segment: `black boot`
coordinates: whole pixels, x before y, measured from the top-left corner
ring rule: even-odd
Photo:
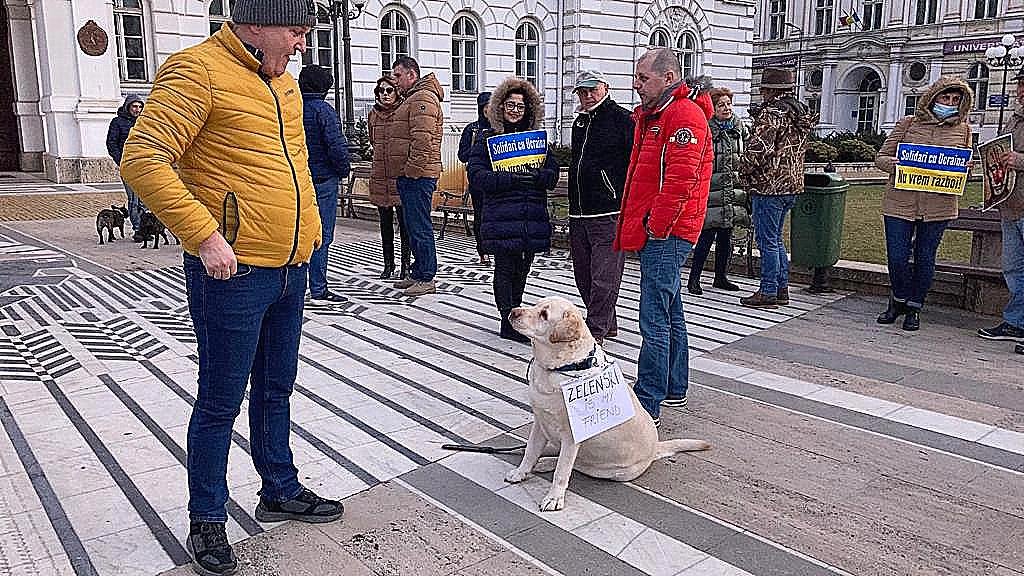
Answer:
[[[902,327],[904,331],[917,331],[920,326],[919,309],[910,307],[906,307],[905,315]]]
[[[513,328],[508,318],[511,310],[499,310],[501,317],[499,336],[503,339],[524,343],[529,343],[530,339]]]
[[[898,318],[900,316],[906,313],[906,307],[904,303],[898,302],[891,297],[890,296],[887,309],[877,317],[877,323],[882,324],[893,324]]]
[[[699,276],[695,278],[691,277],[688,282],[687,287],[689,293],[695,295],[702,295],[703,291],[700,285],[700,278]]]
[[[811,285],[807,288],[807,292],[816,294],[831,293],[835,290],[831,287],[829,273],[831,267],[814,267]]]
[[[386,263],[380,275],[379,274],[379,279],[391,279],[395,269],[395,265],[392,261],[391,263]]]

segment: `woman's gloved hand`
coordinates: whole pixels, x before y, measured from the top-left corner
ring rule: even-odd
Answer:
[[[537,170],[536,179],[537,188],[548,190],[554,189],[558,182],[559,174],[557,170],[545,169]]]

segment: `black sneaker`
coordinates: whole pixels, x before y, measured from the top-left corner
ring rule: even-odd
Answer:
[[[186,547],[192,558],[192,566],[195,572],[203,576],[225,576],[236,573],[238,565],[237,560],[227,538],[224,523],[210,522],[192,522],[186,543]]]
[[[293,499],[283,502],[269,502],[261,497],[260,501],[255,510],[255,518],[261,522],[279,522],[289,520],[295,520],[310,523],[323,523],[335,521],[342,516],[344,508],[340,501],[330,500],[320,497],[304,487],[301,492]]]
[[[327,289],[323,294],[315,296],[311,296],[310,299],[315,301],[324,302],[329,302],[338,303],[345,302],[346,298],[343,296],[332,292]]]
[[[657,418],[653,418],[654,426],[655,424],[656,429],[660,428],[661,422],[660,417],[655,417]]]
[[[1000,325],[990,328],[983,328],[978,330],[977,333],[980,337],[990,340],[1009,341],[1024,342],[1024,329],[1019,328],[1003,321]]]
[[[684,396],[680,398],[675,398],[669,397],[664,399],[660,404],[664,407],[681,408],[687,406],[687,398],[688,397]]]

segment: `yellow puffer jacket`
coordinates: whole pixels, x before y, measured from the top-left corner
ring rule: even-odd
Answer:
[[[139,118],[124,147],[120,173],[149,209],[181,240],[185,251],[197,256],[199,244],[219,230],[232,246],[239,262],[255,266],[276,267],[309,261],[311,253],[320,243],[321,226],[308,164],[303,125],[303,106],[299,86],[289,73],[265,81],[257,72],[259,65],[227,24],[206,41],[170,56],[159,71],[143,115]]]

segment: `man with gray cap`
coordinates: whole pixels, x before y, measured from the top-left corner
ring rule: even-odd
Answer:
[[[125,145],[121,167],[123,177],[161,221],[182,240],[186,293],[198,348],[199,386],[187,433],[190,530],[186,543],[196,572],[209,576],[235,573],[238,564],[225,533],[229,495],[225,474],[233,427],[248,386],[249,448],[262,483],[254,518],[265,523],[291,519],[323,523],[341,517],[342,503],[321,498],[300,484],[289,445],[290,420],[289,399],[296,378],[304,296],[311,253],[321,244],[321,225],[304,142],[302,94],[294,78],[285,70],[291,56],[306,49],[305,36],[315,23],[315,6],[311,0],[233,0],[231,21],[204,42],[171,55],[160,68],[145,109]],[[237,522],[252,522],[246,514],[235,507],[231,511]]]
[[[572,131],[568,194],[569,198],[569,239],[575,282],[587,309],[587,326],[599,344],[607,337],[613,337],[617,334],[616,307],[626,253],[612,249],[625,180],[633,145],[633,123],[629,111],[616,103],[608,93],[608,84],[604,75],[598,70],[586,70],[577,76],[574,91],[580,102]]]

